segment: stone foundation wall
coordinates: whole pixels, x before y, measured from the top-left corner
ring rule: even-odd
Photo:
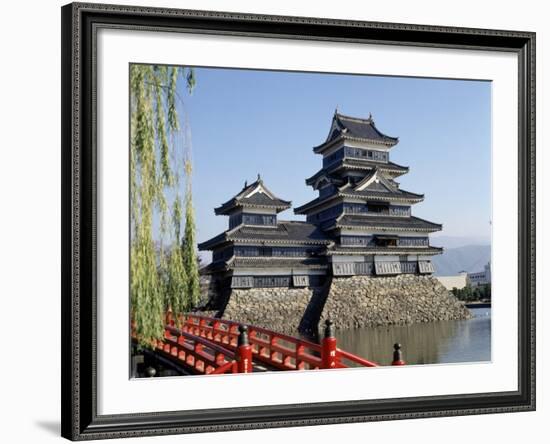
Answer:
[[[401,275],[393,277],[377,277],[357,276],[346,278],[334,278],[323,288],[272,288],[232,289],[221,317],[243,323],[251,324],[288,334],[297,335],[299,329],[303,331],[314,330],[318,322],[321,333],[325,319],[330,318],[338,329],[344,329],[397,324],[401,325],[422,322],[467,319],[471,317],[470,313],[435,277],[414,275]]]
[[[296,335],[307,307],[315,290],[304,288],[297,289],[291,288],[278,288],[233,289],[222,317],[242,323],[251,324],[291,335]]]
[[[377,277],[357,276],[346,278],[333,278],[331,287],[323,309],[319,325],[320,332],[325,319],[330,318],[335,324],[336,328],[341,329],[398,324],[406,324],[446,320],[470,319],[471,314],[434,276],[400,275],[393,277]]]

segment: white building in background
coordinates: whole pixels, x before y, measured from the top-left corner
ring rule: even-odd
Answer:
[[[458,274],[459,275],[447,276],[438,276],[436,277],[440,282],[447,290],[451,290],[454,288],[460,289],[464,288],[467,284],[468,279],[465,271]]]
[[[491,272],[490,261],[485,266],[483,272],[469,273],[467,275],[467,284],[472,287],[476,287],[481,285],[490,284],[491,282]]]

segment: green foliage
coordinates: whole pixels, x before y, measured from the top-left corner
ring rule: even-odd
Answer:
[[[481,286],[472,287],[468,285],[461,289],[453,288],[451,291],[458,299],[467,302],[486,300],[491,300],[491,284],[479,285]]]
[[[166,269],[165,310],[171,310],[177,319],[179,314],[183,313],[189,309],[189,299],[187,289],[188,280],[182,254],[182,249],[179,243],[179,239],[181,239],[181,221],[182,217],[181,202],[179,196],[177,196],[174,203],[172,219],[174,231],[174,241],[171,248]]]
[[[183,245],[183,258],[184,266],[187,272],[188,283],[187,284],[190,303],[193,307],[198,304],[200,293],[200,286],[197,256],[195,252],[195,229],[194,212],[192,202],[192,195],[190,178],[192,174],[191,164],[188,158],[185,163],[186,177],[188,178],[186,192],[185,231]]]
[[[171,308],[176,314],[188,310],[192,298],[188,291],[188,274],[184,266],[183,253],[180,246],[182,210],[179,196],[174,199],[171,220],[173,241],[169,251],[165,253],[162,239],[168,230],[169,208],[167,198],[170,190],[179,187],[178,173],[171,164],[171,153],[175,148],[170,141],[176,131],[180,128],[176,104],[178,76],[182,76],[190,92],[196,83],[192,69],[149,65],[132,65],[130,70],[131,108],[130,190],[131,208],[131,254],[130,264],[131,318],[141,346],[150,346],[155,339],[162,339],[165,309]],[[155,213],[160,217],[160,248],[156,248],[153,233],[153,222]]]

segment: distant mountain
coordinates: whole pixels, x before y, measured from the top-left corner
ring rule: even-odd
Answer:
[[[440,255],[433,256],[432,259],[435,269],[435,276],[451,276],[459,274],[462,270],[469,273],[474,272],[483,271],[484,267],[491,259],[491,249],[490,245],[467,245],[454,248],[445,248],[444,253]]]
[[[490,245],[491,241],[490,237],[486,236],[448,236],[442,235],[440,236],[430,236],[430,244],[434,246],[447,248],[449,249],[467,246],[476,245]]]

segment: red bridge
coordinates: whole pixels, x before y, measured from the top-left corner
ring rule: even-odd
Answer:
[[[180,318],[180,328],[176,328],[175,323],[169,314],[163,341],[158,341],[154,344],[155,352],[176,366],[194,374],[248,373],[255,371],[282,370],[308,370],[356,367],[377,367],[378,364],[338,348],[331,321],[327,321],[324,337],[320,345],[312,342],[251,325],[245,326],[233,321],[188,314]],[[399,344],[395,344],[394,358],[391,365],[404,365]]]

